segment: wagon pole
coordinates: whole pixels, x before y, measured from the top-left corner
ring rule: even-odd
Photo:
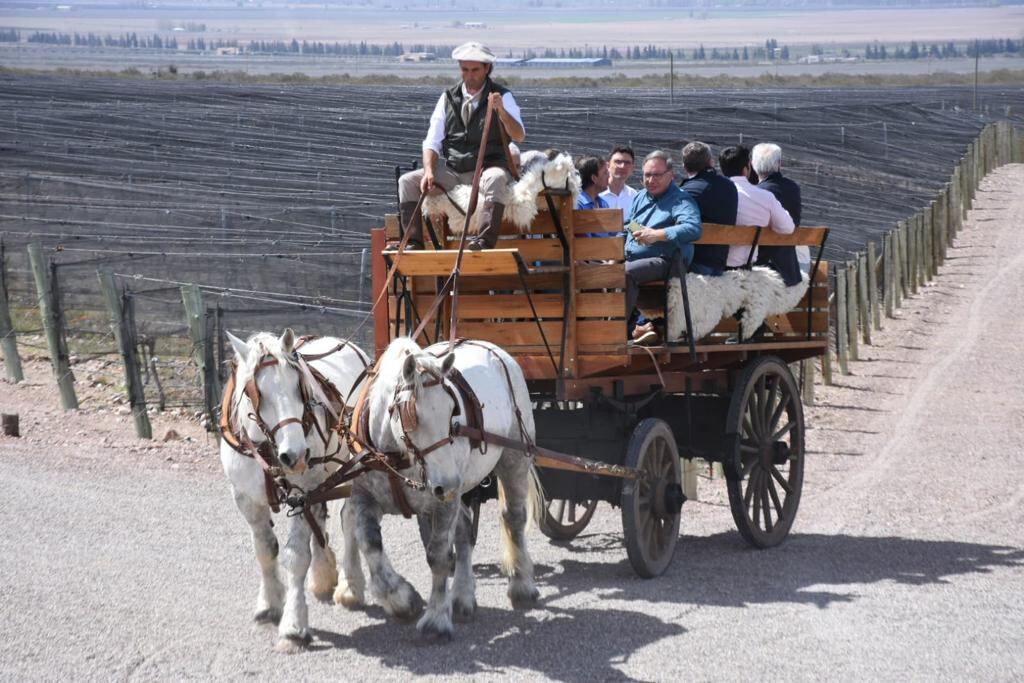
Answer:
[[[15,330],[10,317],[8,301],[9,300],[6,281],[6,261],[5,246],[1,237],[0,240],[0,340],[2,340],[3,355],[8,380],[15,384],[24,380],[24,375],[18,351]]]
[[[53,368],[60,393],[62,405],[65,410],[78,409],[79,406],[74,388],[74,381],[65,344],[62,343],[63,333],[63,318],[53,279],[56,274],[56,270],[53,264],[44,259],[41,244],[37,242],[29,245],[28,251],[37,292],[40,312]]]

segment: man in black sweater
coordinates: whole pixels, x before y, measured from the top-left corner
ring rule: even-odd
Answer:
[[[760,179],[757,186],[767,190],[775,196],[790,215],[795,225],[799,227],[801,219],[801,194],[798,184],[781,174],[782,160],[782,152],[778,145],[771,143],[761,143],[754,147],[751,154],[751,165]],[[778,247],[760,247],[756,265],[767,265],[780,272],[787,287],[801,283],[801,270],[808,271],[810,266],[810,255],[808,247],[776,246]]]
[[[701,142],[691,142],[682,149],[682,159],[685,172],[687,176],[681,183],[681,187],[695,199],[700,210],[702,222],[729,225],[735,225],[738,199],[736,187],[731,181],[715,171],[709,146]],[[725,270],[729,247],[724,245],[695,245],[695,249],[693,261],[689,268],[690,272],[707,275],[719,275]]]

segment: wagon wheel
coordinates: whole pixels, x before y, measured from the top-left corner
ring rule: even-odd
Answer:
[[[593,516],[599,501],[597,499],[580,501],[561,499],[551,499],[546,505],[543,517],[539,525],[542,532],[551,539],[563,541],[571,540],[584,530]]]
[[[672,431],[664,421],[654,418],[646,418],[635,428],[628,445],[624,465],[641,470],[646,476],[635,480],[624,480],[621,499],[622,517],[627,554],[636,573],[643,578],[652,578],[663,573],[671,562],[679,533],[680,509],[684,499],[680,483],[680,460]]]
[[[802,489],[804,462],[804,425],[801,400],[797,385],[787,365],[773,356],[763,356],[745,368],[732,398],[727,425],[729,432],[734,438],[731,452],[727,453],[724,462],[731,510],[738,529],[744,539],[757,548],[768,548],[781,543],[789,532],[796,515]]]

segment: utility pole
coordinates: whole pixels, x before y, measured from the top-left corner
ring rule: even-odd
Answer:
[[[979,72],[979,42],[976,38],[975,45],[975,60],[974,81],[974,85],[973,108],[976,113],[978,110],[978,94]]]
[[[674,105],[674,58],[673,53],[671,48],[669,49],[670,71],[670,104]]]

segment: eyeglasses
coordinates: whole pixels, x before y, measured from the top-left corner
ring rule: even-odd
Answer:
[[[653,180],[661,177],[671,172],[667,170],[659,173],[644,173],[642,177],[645,180]]]

